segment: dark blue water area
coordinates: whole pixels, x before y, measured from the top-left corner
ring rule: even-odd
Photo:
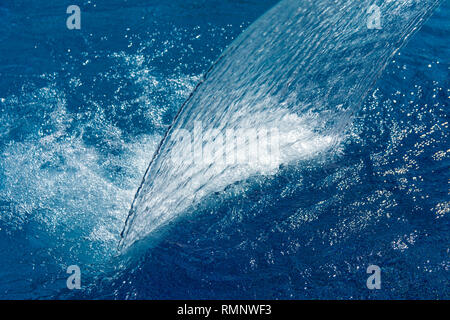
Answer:
[[[218,1],[214,0],[154,1],[78,1],[83,15],[81,30],[67,30],[66,9],[73,1],[3,1],[0,5],[0,216],[0,299],[196,299],[323,299],[449,299],[449,293],[449,197],[450,165],[449,114],[450,86],[449,1],[444,1],[427,22],[395,56],[369,94],[347,130],[345,141],[334,159],[286,164],[273,176],[256,177],[231,185],[224,191],[209,196],[162,230],[149,237],[144,245],[119,255],[116,248],[130,204],[153,153],[180,106],[209,67],[232,41],[277,1]],[[71,291],[66,288],[67,266],[76,264],[82,271],[82,289]],[[382,286],[381,290],[368,290],[366,268],[373,263],[381,268]]]

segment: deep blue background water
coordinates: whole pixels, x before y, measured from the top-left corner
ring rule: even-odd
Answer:
[[[445,1],[426,24],[399,53],[385,71],[355,118],[339,157],[325,167],[312,162],[301,167],[285,166],[276,176],[251,179],[203,201],[163,233],[155,236],[154,246],[143,252],[117,256],[117,241],[134,194],[154,150],[178,109],[202,75],[231,41],[277,1],[80,1],[83,28],[79,31],[67,31],[65,10],[73,2],[7,1],[0,3],[0,232],[0,298],[278,298],[449,298],[449,130],[449,2]],[[83,289],[75,292],[66,289],[66,267],[73,264],[81,267]],[[377,263],[382,269],[382,290],[371,291],[366,288],[366,267]]]

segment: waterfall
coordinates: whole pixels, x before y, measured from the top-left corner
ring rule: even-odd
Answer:
[[[255,175],[268,175],[274,173],[280,165],[331,156],[343,140],[354,113],[358,111],[363,100],[395,53],[404,45],[413,32],[419,28],[439,2],[435,0],[333,0],[283,0],[261,17],[236,39],[209,70],[180,110],[153,157],[135,197],[122,234],[121,249],[125,249],[174,219],[207,195],[223,190],[227,186]]]

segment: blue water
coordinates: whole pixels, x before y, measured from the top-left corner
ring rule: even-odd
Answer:
[[[178,111],[207,70],[247,27],[278,1],[175,1],[80,1],[83,28],[76,32],[65,27],[67,0],[56,3],[1,0],[0,9],[0,237],[0,299],[93,298],[97,299],[228,298],[320,299],[449,298],[449,177],[450,155],[449,128],[449,1],[443,1],[423,27],[395,54],[375,84],[367,82],[369,93],[361,103],[350,106],[354,113],[331,130],[340,136],[331,154],[282,163],[276,171],[260,175],[252,172],[242,180],[222,179],[220,187],[182,209],[167,226],[142,235],[148,243],[142,248],[119,253],[117,247],[131,204],[152,156]],[[82,269],[82,290],[69,291],[66,287],[66,266],[77,264]],[[382,290],[368,290],[366,268],[373,263],[382,269]],[[238,82],[229,80],[222,88],[230,88]],[[264,55],[270,61],[276,65],[276,56]],[[350,87],[340,86],[338,92],[350,91]],[[213,100],[237,99],[223,95]],[[320,111],[320,121],[329,122]],[[170,194],[184,199],[182,192]],[[255,77],[254,88],[262,81]],[[348,17],[362,13],[349,11]]]

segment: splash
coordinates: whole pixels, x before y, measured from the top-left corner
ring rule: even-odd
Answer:
[[[373,3],[367,0],[361,1],[304,1],[284,0],[248,28],[224,53],[208,72],[178,113],[171,127],[166,134],[152,160],[134,200],[122,235],[121,248],[126,249],[166,223],[173,220],[185,210],[209,194],[223,190],[226,186],[253,176],[273,172],[279,165],[316,157],[320,154],[332,155],[344,137],[346,128],[351,122],[352,116],[359,108],[366,95],[392,57],[437,5],[438,1],[386,1],[378,8],[380,15],[377,28],[370,28],[368,11]],[[211,161],[192,164],[191,160],[173,162],[173,154],[179,154],[186,145],[180,137],[180,132],[188,132],[204,147],[231,129],[268,128],[286,132],[291,138],[288,143],[278,143],[281,155],[278,162],[270,162],[265,166],[233,164]],[[258,149],[247,140],[240,145],[235,145],[231,148],[238,154]],[[203,131],[209,136],[200,138],[194,124],[200,122],[204,126]],[[193,156],[199,156],[198,151],[193,147]]]

